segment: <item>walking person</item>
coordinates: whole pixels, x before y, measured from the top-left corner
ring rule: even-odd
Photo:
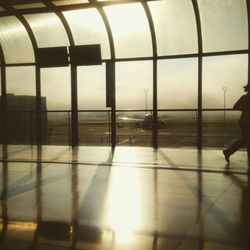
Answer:
[[[250,86],[248,83],[247,85],[243,87],[243,88],[246,93],[246,94],[240,97],[238,101],[234,104],[233,109],[242,111],[239,121],[239,124],[241,133],[241,137],[230,146],[227,149],[223,150],[223,153],[226,161],[229,162],[230,160],[230,156],[233,154],[242,147],[245,146],[247,147],[248,165],[249,168],[250,158],[250,91]]]

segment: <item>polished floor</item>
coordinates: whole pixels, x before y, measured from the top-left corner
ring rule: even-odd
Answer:
[[[1,215],[0,224],[0,250],[12,249],[16,250],[27,249],[50,250],[78,249],[85,250],[185,250],[189,249],[220,250],[228,249],[233,250],[250,249],[250,188],[248,182],[246,151],[240,151],[231,157],[230,165],[226,163],[220,149],[164,148],[156,150],[148,147],[117,147],[113,153],[109,147],[86,147],[72,148],[64,146],[45,146],[41,147],[18,145],[0,146],[0,192],[1,196],[0,211]]]

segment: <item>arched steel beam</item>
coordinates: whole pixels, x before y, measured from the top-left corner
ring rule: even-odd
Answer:
[[[51,1],[47,0],[43,0],[41,1],[53,11],[51,12],[54,12],[58,17],[62,23],[63,25],[69,40],[70,45],[72,46],[76,45],[75,44],[72,32],[71,31],[70,27],[65,17],[61,11],[55,9],[54,7],[56,7]]]
[[[91,4],[95,5],[94,6],[98,11],[101,16],[105,26],[108,37],[110,49],[110,54],[111,60],[107,60],[106,65],[106,84],[107,86],[106,91],[110,91],[109,95],[111,103],[111,142],[112,152],[114,151],[116,144],[116,93],[115,72],[115,52],[114,41],[112,32],[111,27],[106,14],[103,9],[103,6],[99,4],[101,3],[94,0],[89,0]]]
[[[48,7],[31,8],[23,9],[18,9],[8,8],[11,7],[11,6],[7,0],[2,0],[0,1],[5,1],[7,6],[8,6],[7,11],[2,12],[1,11],[0,16],[13,15],[18,15],[33,14],[44,13],[61,11],[76,10],[86,8],[91,8],[96,7],[96,3],[94,1],[94,3],[89,0],[90,2],[91,3],[84,3],[60,5],[57,6],[55,5]],[[111,1],[97,2],[98,7],[108,6],[113,5],[117,5],[121,4],[128,3],[144,2],[144,0],[114,0],[115,1]],[[150,1],[154,1],[156,0],[152,0]]]
[[[1,94],[0,113],[1,117],[0,126],[1,131],[0,132],[0,142],[3,144],[7,144],[8,142],[8,135],[7,130],[8,126],[7,105],[6,84],[6,63],[4,53],[1,44],[0,45],[0,57],[1,63],[0,68],[1,66]]]
[[[201,22],[199,8],[197,1],[198,0],[191,0],[192,2],[194,12],[195,16],[197,32],[198,46],[198,108],[197,127],[197,145],[198,149],[201,149],[202,147],[202,64],[203,46],[202,37]]]
[[[27,32],[29,36],[30,37],[34,52],[36,65],[35,64],[35,69],[36,89],[36,144],[38,145],[42,145],[42,115],[41,96],[41,77],[40,68],[37,63],[37,59],[38,47],[36,39],[34,34],[27,20],[22,16],[17,16],[17,17],[23,25]]]
[[[158,118],[157,107],[158,109],[158,103],[157,101],[158,97],[157,92],[158,94],[157,87],[157,46],[156,35],[153,20],[148,4],[144,2],[142,2],[142,5],[145,11],[147,18],[150,30],[151,36],[152,45],[153,57],[153,117],[152,136],[152,143],[154,148],[157,148],[158,146],[158,128],[157,124]]]
[[[115,52],[114,41],[112,32],[111,27],[108,20],[107,16],[102,7],[101,8],[96,0],[89,0],[90,2],[94,4],[95,8],[97,9],[101,16],[105,26],[108,37],[110,48],[110,54],[112,62],[114,59],[115,61]]]
[[[7,130],[8,126],[7,105],[6,86],[6,69],[5,58],[1,44],[0,45],[0,54],[1,66],[0,64],[1,70],[1,94],[0,113],[1,120],[0,123],[0,143],[3,144],[7,144],[8,140],[8,135]]]

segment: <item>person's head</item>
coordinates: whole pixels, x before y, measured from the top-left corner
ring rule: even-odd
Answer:
[[[248,92],[250,87],[249,84],[249,82],[247,85],[243,87],[244,91],[247,92]]]

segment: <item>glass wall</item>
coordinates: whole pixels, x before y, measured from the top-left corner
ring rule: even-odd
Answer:
[[[44,14],[26,15],[25,17],[29,23],[33,31],[37,41],[38,47],[50,47],[65,46],[69,44],[67,35],[65,30],[59,18],[53,13],[48,13]]]
[[[7,95],[8,119],[8,138],[10,143],[15,144],[34,144],[35,140],[35,120],[36,100],[35,77],[35,67],[31,66],[29,67],[6,67],[6,83]]]
[[[214,1],[208,1],[198,0],[199,7],[201,19],[202,32],[203,42],[203,48],[204,52],[227,51],[233,50],[248,49],[248,32],[247,9],[245,0],[230,1],[226,0]]]
[[[59,68],[47,68],[41,69],[41,93],[42,99],[43,121],[43,137],[47,145],[48,144],[63,144],[69,145],[71,140],[70,138],[71,124],[70,126],[71,108],[71,90],[70,67],[61,67]]]
[[[196,144],[197,131],[196,127],[197,119],[197,113],[196,113],[198,97],[198,62],[197,58],[190,58],[188,59],[182,59],[160,60],[158,62],[158,108],[162,110],[158,112],[158,136],[159,146],[195,146]],[[192,109],[188,111],[181,111],[179,110]]]
[[[113,6],[103,7],[106,13],[111,26],[112,33],[114,37],[115,49],[116,57],[119,58],[152,56],[152,49],[150,33],[148,22],[144,11],[141,4],[137,3],[128,4]]]
[[[19,20],[16,17],[12,16],[7,16],[9,17],[0,17],[0,42],[3,49],[4,54],[6,63],[27,63],[34,62],[34,54],[32,46],[31,41],[26,30]]]
[[[110,58],[110,53],[108,37],[104,23],[100,15],[96,9],[90,9],[78,10],[63,12],[64,15],[69,24],[71,30],[73,34],[74,40],[76,45],[99,44],[101,45],[101,49],[102,59],[106,59]]]
[[[78,117],[78,131],[79,145],[110,145],[110,113],[106,107],[106,71],[105,64],[101,64],[103,65],[85,67],[87,66],[78,67],[77,75],[78,73],[78,110],[79,108]]]
[[[236,55],[204,57],[203,62],[203,109],[232,109],[234,104],[240,96],[244,94],[243,87],[248,83],[248,55],[245,54],[241,55]],[[222,111],[210,110],[203,113],[203,138],[204,146],[225,146],[229,144],[239,136],[238,122],[237,121],[240,115],[240,111]]]
[[[116,95],[117,121],[117,145],[128,145],[126,144],[137,146],[137,145],[152,146],[152,114],[153,92],[152,80],[153,78],[153,65],[151,61],[135,61],[131,62],[120,62],[116,64]],[[144,130],[144,126],[145,118],[149,120],[149,126]],[[130,111],[138,109],[136,111]]]
[[[40,83],[36,78],[36,48],[81,45],[100,44],[102,65],[87,67],[77,66],[78,135],[80,145],[110,145],[111,131],[111,111],[106,106],[106,72],[105,63],[115,62],[115,83],[116,97],[114,101],[116,116],[116,145],[129,145],[152,146],[152,125],[153,101],[155,101],[154,109],[158,115],[158,142],[160,147],[179,146],[197,146],[198,99],[202,100],[203,146],[225,146],[238,135],[237,120],[240,112],[230,110],[234,103],[243,93],[242,88],[248,81],[249,32],[246,0],[228,1],[230,0],[210,1],[197,0],[198,13],[201,23],[197,22],[194,10],[194,2],[190,0],[141,1],[136,2],[108,1],[67,0],[59,1],[53,0],[50,7],[45,4],[10,4],[10,8],[0,12],[0,42],[6,61],[6,76],[10,125],[10,143],[35,143],[34,136],[35,112],[37,100],[36,95]],[[71,144],[71,76],[70,67],[41,69],[41,85],[44,144]],[[18,118],[24,125],[14,129],[15,122]],[[200,85],[202,92],[198,97],[198,76],[201,77]],[[202,41],[202,53],[198,54],[198,40]],[[202,66],[199,73],[198,56],[201,56]],[[201,28],[201,38],[199,36],[198,28]],[[156,55],[152,52],[156,45]],[[40,10],[48,13],[36,13]]]
[[[158,49],[158,56],[166,55],[185,54],[192,53],[196,53],[198,48],[197,43],[197,35],[196,27],[195,18],[191,1],[175,0],[170,0],[166,1],[155,1],[149,2],[150,11],[151,11],[156,32],[157,45]]]

